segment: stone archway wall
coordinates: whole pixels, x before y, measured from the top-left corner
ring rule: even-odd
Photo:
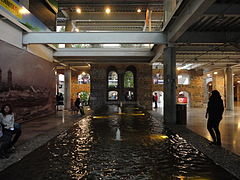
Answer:
[[[107,77],[106,73],[109,66],[114,66],[118,72],[119,78],[119,83],[123,83],[123,77],[126,70],[129,66],[134,66],[136,69],[136,87],[136,93],[137,97],[135,102],[123,102],[124,103],[135,103],[140,105],[147,109],[151,109],[152,107],[152,67],[149,63],[143,64],[92,64],[90,73],[91,79],[91,86],[90,84],[91,92],[90,100],[91,102],[91,107],[94,111],[104,105],[112,103],[118,104],[121,102],[119,101],[111,102],[107,101]],[[123,91],[122,91],[118,94],[123,97]],[[118,98],[123,100],[124,101],[123,98]]]
[[[178,93],[182,91],[185,91],[189,93],[191,102],[190,107],[204,107],[205,88],[204,83],[204,76],[201,70],[197,71],[193,70],[188,71],[186,70],[179,70],[181,71],[177,71],[177,75],[180,74],[189,74],[190,76],[190,84],[188,85],[178,85],[177,83],[176,90],[176,96],[178,96]],[[153,87],[152,91],[163,91],[163,85],[153,84],[152,88]],[[154,74],[158,73],[163,74],[163,69],[155,69],[153,70],[153,74]]]

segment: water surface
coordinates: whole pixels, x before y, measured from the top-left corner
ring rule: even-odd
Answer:
[[[91,116],[82,119],[70,129],[63,132],[43,146],[33,152],[17,163],[0,173],[1,180],[42,179],[114,179],[132,180],[135,179],[143,180],[147,179],[160,180],[184,179],[197,180],[230,180],[235,178],[219,166],[215,165],[212,161],[190,145],[183,139],[177,135],[172,133],[165,129],[161,120],[157,120],[151,117],[151,115],[136,107],[125,107],[120,114],[117,106],[109,106],[108,108],[103,109]],[[116,141],[116,132],[119,127],[121,134],[121,141]]]

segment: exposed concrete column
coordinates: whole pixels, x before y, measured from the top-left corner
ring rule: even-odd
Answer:
[[[64,84],[65,82],[64,87],[64,109],[69,110],[71,109],[71,71],[70,67],[66,67],[64,73],[64,80],[65,80]]]
[[[66,26],[65,31],[68,32],[72,32],[73,28],[73,25],[71,20],[70,17],[69,13],[67,11],[68,15],[68,19],[69,18],[66,23]],[[71,48],[72,47],[71,44],[66,44],[65,48],[66,47],[67,48]]]
[[[238,83],[237,86],[237,101],[240,101],[240,85]]]
[[[58,75],[57,71],[55,71],[56,85],[56,95],[59,91],[59,73]]]
[[[176,124],[176,52],[175,47],[168,47],[164,49],[164,122],[170,124]]]
[[[234,110],[234,98],[233,83],[233,78],[232,69],[231,67],[227,67],[225,72],[226,82],[225,80],[226,84],[225,83],[226,91],[226,109],[229,110]]]
[[[19,2],[27,9],[29,9],[29,0],[20,0]]]

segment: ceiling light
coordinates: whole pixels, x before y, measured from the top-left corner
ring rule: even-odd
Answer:
[[[76,12],[80,14],[81,13],[81,9],[79,7],[78,9],[77,7]]]
[[[216,75],[219,73],[217,72],[212,73],[215,75]]]
[[[141,11],[140,7],[139,9],[138,7],[137,12],[140,13]]]
[[[108,14],[110,14],[111,11],[110,8],[106,8],[105,12]]]

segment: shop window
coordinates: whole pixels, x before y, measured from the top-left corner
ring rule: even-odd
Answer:
[[[155,74],[154,76],[153,74],[153,84],[164,84],[163,75],[159,74]]]
[[[78,84],[90,84],[90,75],[84,72],[83,72],[79,75],[78,76]]]
[[[108,94],[108,100],[112,101],[117,100],[118,100],[118,92],[116,91],[109,91]]]
[[[134,76],[133,72],[130,71],[126,71],[124,75],[124,88],[134,88]]]
[[[110,71],[108,74],[108,88],[117,88],[118,86],[118,74],[114,71]]]
[[[190,83],[190,76],[187,74],[180,74],[182,75],[178,75],[178,84],[183,85],[189,85]]]

